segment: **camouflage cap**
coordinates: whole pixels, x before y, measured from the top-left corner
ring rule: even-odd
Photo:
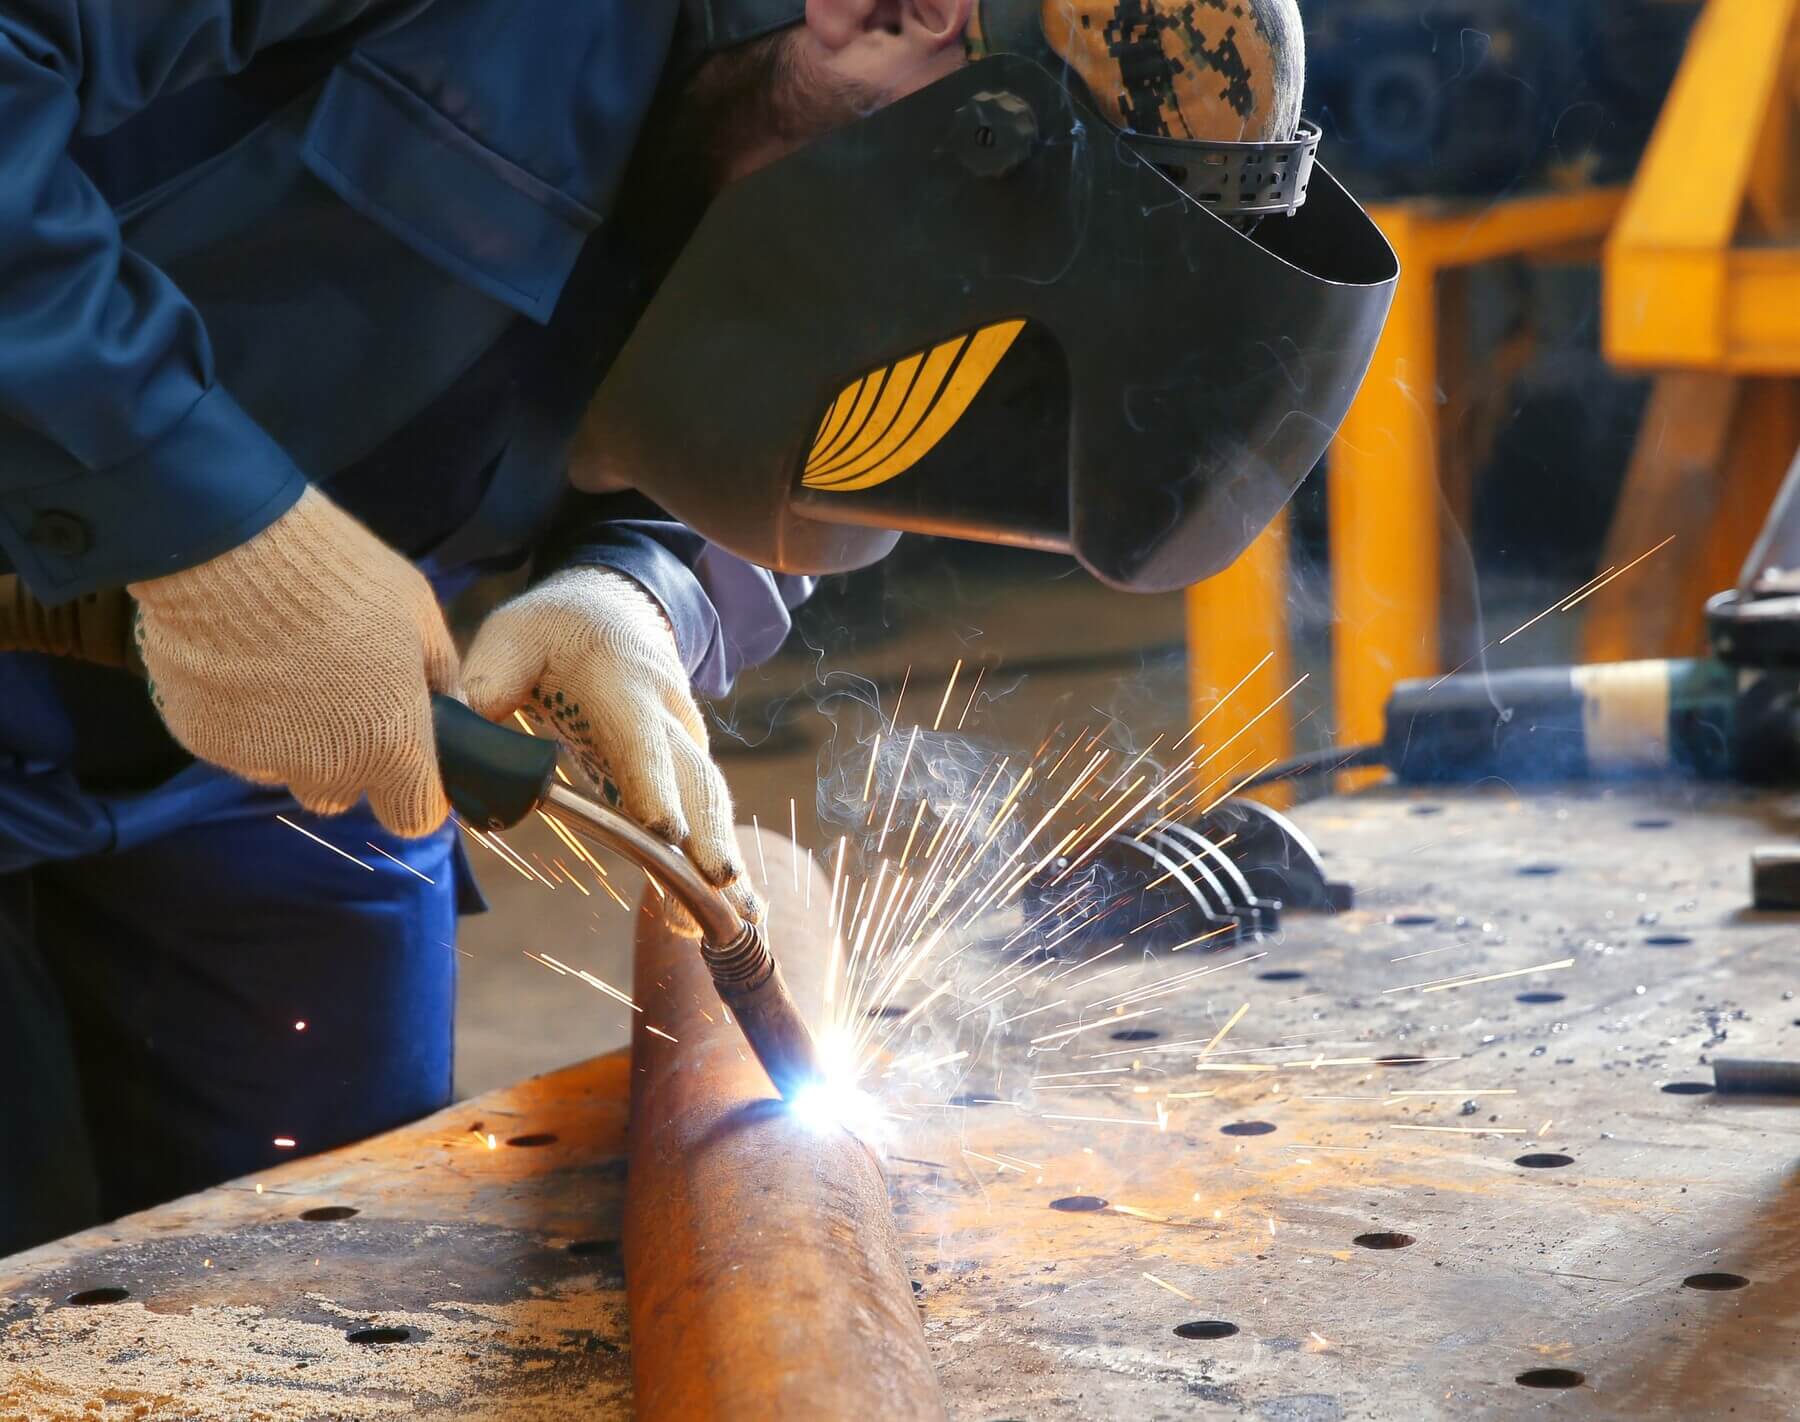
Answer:
[[[1285,140],[1295,133],[1304,67],[1304,41],[1294,0],[1037,0],[1029,5],[1010,0],[981,0],[969,30],[970,56],[1020,48],[1016,27],[1019,12],[1034,9],[1044,45],[1084,82],[1098,111],[1121,129],[1178,140],[1223,142]]]

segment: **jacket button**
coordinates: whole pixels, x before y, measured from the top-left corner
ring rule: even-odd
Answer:
[[[36,514],[28,533],[28,541],[48,552],[66,557],[77,557],[89,551],[92,545],[92,532],[87,522],[78,516],[61,510],[43,510]]]

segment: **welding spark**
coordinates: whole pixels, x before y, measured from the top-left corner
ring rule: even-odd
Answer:
[[[989,1156],[965,1147],[962,1149],[962,1153],[991,1164],[1002,1170],[1011,1170],[1022,1174],[1027,1173],[1018,1166],[1010,1164],[995,1157]]]
[[[1570,599],[1561,610],[1569,610],[1659,551],[1675,540],[1676,534],[1671,534],[1661,542],[1616,571],[1602,576]]]
[[[752,812],[753,837],[756,843],[761,871],[762,881],[766,888],[769,884],[769,878],[759,821],[756,814]]]
[[[1385,1129],[1406,1131],[1486,1135],[1527,1134],[1523,1128],[1473,1127],[1460,1127],[1404,1124],[1393,1124]]]
[[[524,951],[526,957],[563,975],[572,976],[637,1012],[643,1011],[630,996],[586,971],[574,968],[547,954],[535,954],[529,951]]]
[[[1207,1058],[1224,1038],[1248,1012],[1250,1005],[1247,1001],[1238,1008],[1207,1044],[1199,1051],[1196,1066]]]
[[[1474,945],[1481,940],[1467,940],[1467,941],[1417,953],[1399,956],[1390,959],[1391,964],[1439,954]]]
[[[1475,976],[1465,974],[1443,979],[1429,981],[1383,990],[1384,994],[1404,991],[1439,992],[1474,985],[1529,975],[1534,973],[1555,971],[1572,967],[1577,960],[1573,957],[1553,962],[1499,973]]]
[[[414,876],[431,885],[435,885],[435,880],[371,842],[365,842],[367,846],[382,857],[389,860]]]
[[[959,732],[963,729],[972,708],[983,677],[985,673],[985,666],[978,669],[976,680],[972,687],[967,701],[956,725]]]
[[[334,845],[282,815],[274,816],[279,822],[300,833],[309,839],[370,872],[374,872],[374,868],[364,861]]]
[[[1196,1297],[1157,1276],[1147,1272],[1142,1272],[1142,1277],[1160,1287],[1190,1302],[1198,1302]]]
[[[898,727],[900,712],[910,679],[911,665],[909,664],[904,673],[893,711],[889,720],[889,727]]]
[[[1099,1018],[1092,1021],[1064,1026],[1040,1037],[1031,1039],[1030,1045],[1034,1047],[1073,1036],[1100,1027],[1112,1027],[1162,1010],[1157,1007]]]
[[[894,794],[875,847],[876,854],[880,854],[891,828],[895,810],[898,804],[911,758],[915,750],[919,734],[919,727],[915,725],[906,747],[896,781]]]
[[[932,730],[936,731],[940,729],[953,690],[958,676],[963,666],[963,660],[958,658],[946,684],[941,702],[933,722]]]

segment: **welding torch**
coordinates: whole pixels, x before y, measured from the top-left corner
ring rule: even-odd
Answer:
[[[705,878],[681,849],[655,836],[627,816],[557,781],[557,743],[496,725],[453,698],[439,694],[432,697],[433,725],[439,766],[449,801],[460,818],[473,828],[490,832],[514,827],[536,809],[580,838],[614,851],[638,866],[688,911],[700,931],[699,950],[720,996],[781,1096],[788,1099],[821,1075],[814,1040],[786,985],[762,925],[743,918],[724,895]],[[144,674],[131,634],[135,610],[123,589],[108,590],[52,606],[38,602],[15,575],[0,575],[0,651],[25,651],[64,656]]]

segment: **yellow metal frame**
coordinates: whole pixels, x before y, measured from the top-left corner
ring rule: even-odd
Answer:
[[[1800,95],[1800,0],[1710,0],[1695,29],[1605,256],[1604,340],[1608,358],[1620,364],[1772,375],[1800,375],[1800,216],[1796,108]]]
[[[1370,211],[1396,250],[1402,268],[1393,306],[1370,370],[1332,449],[1329,508],[1333,596],[1336,738],[1355,744],[1380,739],[1383,707],[1393,681],[1440,670],[1440,469],[1438,276],[1457,269],[1510,258],[1592,257],[1625,202],[1622,189],[1586,189],[1479,205],[1422,200],[1371,207]],[[1251,677],[1218,727],[1222,735],[1238,730],[1289,684],[1285,519],[1259,537],[1234,567],[1187,592],[1191,703],[1196,718],[1247,675]],[[1250,766],[1283,757],[1292,751],[1292,720],[1284,711],[1259,720],[1237,744],[1251,749]]]

